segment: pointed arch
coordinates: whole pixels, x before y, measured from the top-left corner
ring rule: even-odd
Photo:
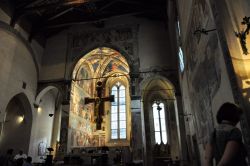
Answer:
[[[69,124],[71,127],[70,131],[72,140],[71,141],[71,146],[100,146],[99,135],[95,128],[95,122],[96,116],[94,112],[94,104],[85,104],[85,97],[96,98],[96,83],[99,81],[103,82],[102,87],[104,90],[101,96],[107,96],[111,95],[112,91],[112,87],[119,81],[123,85],[126,96],[129,96],[129,65],[126,59],[117,51],[111,48],[105,47],[99,47],[92,50],[81,58],[76,64],[72,73],[73,80],[72,85],[70,108],[70,117]],[[108,102],[101,105],[99,106],[104,108],[102,118],[106,119],[102,122],[102,129],[101,133],[105,138],[105,145],[111,144],[115,143],[110,143],[111,134],[111,120],[112,104]],[[129,107],[124,109],[122,116],[127,119],[122,121],[123,128],[118,128],[125,131],[123,135],[116,136],[122,138],[128,145],[130,137],[129,138],[130,128],[128,131],[128,120],[130,120]],[[83,83],[81,87],[77,82],[79,80],[79,72],[82,69],[88,72],[87,77],[82,79]],[[82,135],[82,141],[80,142],[76,140],[77,135]],[[85,126],[85,130],[80,128],[75,124],[81,124]],[[90,85],[86,87],[87,83]]]
[[[5,119],[1,122],[2,128],[3,129],[0,136],[1,137],[0,146],[1,151],[6,151],[10,146],[11,144],[11,147],[15,147],[15,149],[22,150],[27,154],[29,149],[30,137],[32,122],[32,109],[29,101],[27,96],[23,93],[19,93],[11,98],[6,108],[5,115]],[[23,133],[21,134],[16,134],[18,133]],[[17,153],[17,151],[14,152]]]

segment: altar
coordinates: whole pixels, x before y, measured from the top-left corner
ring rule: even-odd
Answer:
[[[88,165],[99,165],[97,164],[105,165],[109,165],[126,163],[130,163],[131,161],[131,154],[129,150],[129,147],[126,146],[122,147],[109,147],[103,146],[105,147],[81,147],[72,149],[71,153],[64,156],[64,164],[69,165],[83,165],[81,164]]]

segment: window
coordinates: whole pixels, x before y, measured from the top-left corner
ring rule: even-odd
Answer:
[[[180,71],[183,72],[185,67],[184,62],[184,57],[183,52],[180,46],[179,49],[179,54],[178,52],[179,58],[179,63]]]
[[[121,85],[120,82],[118,82],[112,87],[111,94],[115,96],[115,101],[111,103],[111,139],[126,139],[126,95],[125,86]]]
[[[180,38],[181,35],[180,24],[178,20],[177,23],[177,27],[178,35]]]
[[[181,34],[180,23],[181,22],[177,21],[177,37],[178,41],[179,45],[178,43],[179,47],[178,53],[179,61],[179,67],[181,72],[183,72],[185,67],[184,64],[184,57],[183,52],[181,46]]]
[[[155,102],[152,107],[153,107],[153,111],[154,125],[155,142],[158,144],[164,143],[165,145],[167,142],[167,140],[166,125],[164,104],[162,103],[157,103]]]

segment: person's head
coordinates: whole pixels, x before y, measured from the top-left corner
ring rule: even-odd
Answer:
[[[30,163],[32,162],[32,157],[28,156],[26,160],[29,164]]]
[[[14,150],[12,149],[8,149],[7,152],[7,154],[12,155]]]
[[[232,103],[227,102],[223,104],[219,109],[217,113],[217,117],[216,115],[217,121],[220,125],[221,124],[223,120],[229,121],[230,122],[234,125],[235,125],[240,121],[240,117],[242,113],[243,112],[241,108]]]
[[[19,154],[22,155],[23,153],[22,149],[21,151],[20,149]]]

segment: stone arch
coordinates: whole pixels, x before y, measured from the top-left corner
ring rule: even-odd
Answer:
[[[32,108],[29,101],[27,97],[24,93],[20,93],[11,98],[6,108],[4,120],[1,122],[2,126],[1,136],[0,147],[1,151],[3,152],[10,148],[14,148],[14,152],[16,153],[20,150],[22,150],[27,154],[29,149],[30,137],[31,133],[32,121]]]
[[[175,96],[175,87],[172,83],[171,81],[170,81],[166,78],[160,75],[151,74],[151,75],[144,79],[140,82],[140,88],[141,96],[144,96],[145,94],[144,90],[148,88],[149,88],[150,84],[154,81],[156,80],[161,82],[165,84],[166,85],[161,85],[164,86],[168,89],[172,89],[171,95],[174,96]]]
[[[164,154],[169,157],[173,155],[174,156],[179,153],[179,146],[178,137],[176,116],[178,118],[177,112],[175,92],[175,88],[171,82],[167,78],[160,75],[155,75],[155,73],[150,73],[148,77],[141,81],[140,85],[141,89],[140,90],[142,98],[142,103],[143,111],[142,115],[144,120],[143,128],[145,135],[143,138],[143,145],[145,149],[145,154],[144,154],[147,163],[150,165],[154,164],[155,158],[157,155]],[[159,101],[164,104],[165,116],[166,117],[165,122],[167,130],[167,138],[168,140],[167,145],[164,146],[165,151],[158,152],[156,147],[154,131],[154,121],[153,117],[152,106],[155,101]]]
[[[51,90],[57,90],[59,94],[60,92],[60,95],[62,91],[61,88],[55,85],[49,85],[47,86],[41,90],[40,91],[36,97],[34,105],[35,107],[39,106],[39,104],[41,100],[41,99],[45,94]]]
[[[110,48],[120,53],[127,61],[129,65],[130,71],[134,72],[138,72],[139,70],[139,57],[135,56],[136,58],[132,59],[134,58],[131,57],[135,55],[129,55],[121,46],[113,45],[115,44],[103,43],[99,43],[97,44],[85,47],[86,48],[82,50],[76,55],[73,56],[76,57],[73,61],[72,64],[69,69],[70,72],[69,76],[72,76],[74,70],[76,65],[79,61],[82,58],[87,54],[92,51],[96,49],[97,48],[101,47],[105,47]]]
[[[129,82],[127,78],[129,73],[129,66],[125,57],[121,53],[114,49],[109,47],[105,47],[102,45],[99,47],[95,47],[89,50],[84,56],[80,57],[77,62],[75,62],[74,70],[71,72],[73,79],[71,89],[70,111],[69,114],[69,124],[84,124],[85,129],[77,127],[76,125],[69,125],[72,127],[68,129],[69,136],[68,147],[73,148],[76,146],[100,146],[101,142],[97,138],[95,119],[97,118],[98,113],[95,108],[94,100],[90,103],[86,104],[86,98],[90,98],[92,99],[96,97],[97,93],[96,91],[97,81],[103,81],[101,86],[105,88],[101,93],[102,97],[111,95],[108,90],[106,82],[110,77],[118,73],[121,74],[126,74],[126,78],[128,87],[129,87]],[[107,128],[109,122],[106,116],[112,106],[106,102],[101,104],[101,108],[102,107],[106,109],[101,113],[106,120],[101,122],[101,126],[105,137],[102,137],[102,142],[105,141],[105,145],[114,146],[118,146],[119,145],[114,143],[108,138],[111,129]],[[84,79],[79,80],[73,80],[76,76],[77,72],[76,71],[86,64],[86,70],[93,72],[88,75],[94,77],[88,77],[83,71]],[[121,142],[117,141],[115,142],[125,145],[129,145],[130,133],[130,129],[131,128],[127,127],[128,139]],[[83,80],[84,84],[79,84],[77,83],[82,80]],[[100,53],[99,55],[99,51],[103,51],[105,54]],[[81,137],[81,141],[78,140],[79,137]],[[130,117],[130,113],[126,116]],[[117,63],[113,62],[117,60]],[[100,55],[105,55],[103,57]],[[128,117],[128,122],[130,120]]]
[[[35,109],[35,113],[36,121],[33,122],[33,126],[34,126],[32,131],[34,136],[32,138],[32,143],[37,146],[33,146],[30,150],[34,162],[42,162],[41,156],[45,156],[46,149],[43,148],[46,147],[52,147],[56,152],[56,146],[55,145],[60,133],[60,125],[62,105],[62,98],[63,100],[62,91],[60,85],[52,84],[48,84],[41,87],[40,86],[40,90],[36,97],[34,105]],[[39,129],[39,132],[37,132],[37,129]],[[42,147],[40,146],[43,145]]]

